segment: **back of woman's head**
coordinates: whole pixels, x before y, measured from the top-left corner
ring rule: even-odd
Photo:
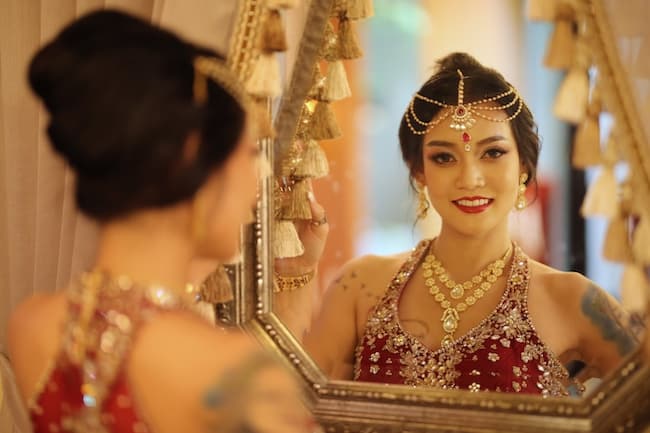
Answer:
[[[50,115],[47,131],[54,148],[66,159],[77,175],[76,195],[79,208],[96,219],[107,220],[125,215],[139,209],[167,206],[190,198],[206,180],[229,156],[236,146],[244,128],[245,111],[238,101],[213,80],[207,80],[207,96],[202,103],[196,103],[193,92],[194,73],[193,62],[198,55],[222,58],[216,54],[185,42],[173,34],[123,13],[114,11],[101,11],[89,14],[72,23],[34,56],[29,71],[29,82],[34,91],[43,101]],[[189,158],[185,147],[187,137],[193,132],[200,134],[200,146]]]
[[[452,106],[458,105],[458,99],[460,75],[457,71],[462,71],[464,86],[464,103],[470,103],[502,95],[514,88],[500,73],[479,63],[475,58],[465,53],[452,53],[438,60],[436,71],[416,93],[421,97],[414,98],[403,116],[399,130],[399,138],[403,158],[413,176],[423,171],[422,148],[424,134],[427,127],[419,124],[415,118],[425,123],[435,118],[444,108],[440,105],[426,101],[433,100]],[[518,148],[520,160],[528,172],[528,183],[535,179],[536,168],[540,149],[540,141],[532,114],[526,105],[517,98],[521,98],[516,91],[493,101],[498,106],[502,106],[505,113],[512,118],[509,122]]]

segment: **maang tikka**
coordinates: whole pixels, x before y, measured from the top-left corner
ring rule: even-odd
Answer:
[[[524,105],[523,101],[515,89],[511,86],[505,91],[494,96],[468,103],[464,102],[464,93],[465,77],[460,69],[457,69],[459,79],[456,105],[448,104],[416,93],[410,102],[405,117],[408,127],[414,135],[423,135],[427,133],[435,126],[451,115],[452,119],[449,127],[458,131],[462,131],[461,138],[466,152],[471,151],[471,136],[468,131],[476,123],[476,119],[473,115],[492,122],[507,122],[516,117],[521,111]],[[414,105],[416,99],[440,106],[445,109],[442,113],[428,122],[423,121],[416,116]],[[516,111],[505,119],[499,119],[482,113],[481,111],[499,111],[504,110],[515,105],[518,104]],[[500,105],[492,105],[509,96],[513,98],[509,101]],[[411,117],[419,127],[424,127],[424,130],[416,130],[411,121]]]

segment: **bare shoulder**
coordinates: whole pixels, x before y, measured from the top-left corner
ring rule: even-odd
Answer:
[[[128,374],[139,398],[139,402],[148,421],[156,431],[165,432],[188,431],[205,431],[209,426],[237,422],[232,415],[246,403],[232,396],[238,392],[247,393],[249,388],[259,386],[258,379],[264,381],[265,385],[279,387],[279,392],[296,393],[298,389],[291,375],[284,370],[279,362],[264,352],[251,338],[242,332],[217,329],[211,324],[190,314],[175,312],[161,315],[141,330],[129,361]]]
[[[371,255],[364,255],[353,259],[346,263],[341,269],[338,277],[332,285],[349,284],[360,288],[364,286],[377,286],[376,282],[383,286],[387,284],[410,254],[409,251],[387,256]]]
[[[580,273],[561,271],[539,262],[533,260],[529,260],[531,272],[531,290],[543,290],[548,297],[558,302],[566,305],[571,301],[578,302],[593,283],[587,278]]]

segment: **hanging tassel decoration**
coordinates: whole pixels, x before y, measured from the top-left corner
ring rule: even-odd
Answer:
[[[339,60],[340,53],[339,52],[338,37],[334,30],[332,23],[328,19],[326,26],[324,34],[323,43],[321,50],[321,57],[328,62]]]
[[[619,214],[609,222],[603,247],[603,257],[608,260],[623,263],[629,263],[633,260],[632,251],[630,247],[629,231],[628,218]]]
[[[265,20],[263,29],[260,33],[260,47],[263,52],[283,52],[287,50],[287,45],[284,27],[283,28],[282,18],[279,11],[275,9],[269,9]]]
[[[276,258],[287,258],[301,256],[304,252],[304,248],[301,242],[293,221],[287,220],[276,220],[273,225],[273,232],[272,241],[273,256]]]
[[[553,69],[568,69],[573,65],[576,41],[573,29],[573,19],[561,19],[555,22],[551,37],[548,44],[543,62],[546,67]]]
[[[278,61],[274,53],[261,53],[256,62],[251,75],[246,84],[246,90],[252,95],[256,97],[263,98],[275,97],[281,95],[280,74]]]
[[[552,21],[555,19],[557,10],[557,4],[558,0],[528,0],[527,11],[527,16],[529,20],[534,21]]]
[[[586,217],[593,216],[603,216],[612,219],[617,216],[618,208],[614,205],[618,202],[617,189],[617,184],[612,167],[608,166],[604,166],[602,170],[587,192],[580,211],[582,216]]]
[[[572,163],[574,167],[581,168],[602,164],[600,138],[600,131],[598,119],[591,116],[586,116],[576,132],[572,157]]]
[[[295,172],[296,176],[315,178],[321,178],[326,176],[329,172],[329,166],[327,157],[322,149],[315,140],[307,140],[302,151],[300,162],[296,167]]]
[[[226,269],[223,265],[219,265],[213,272],[209,274],[200,286],[199,291],[200,296],[203,301],[214,304],[228,302],[234,299],[230,278]]]
[[[372,0],[347,0],[339,1],[337,0],[334,9],[337,15],[343,15],[352,20],[357,20],[371,17],[374,13],[374,9]]]
[[[329,103],[321,101],[316,103],[316,105],[310,119],[309,132],[314,140],[321,140],[334,139],[340,137],[342,133],[337,123],[333,112]]]
[[[646,214],[641,216],[638,224],[633,233],[633,241],[632,245],[634,257],[637,262],[644,266],[650,266],[650,222]]]
[[[254,102],[253,109],[253,115],[255,119],[257,128],[257,138],[275,138],[275,130],[274,130],[269,111],[267,101],[263,99],[259,99]]]
[[[319,62],[317,62],[314,68],[314,72],[312,80],[312,86],[307,94],[308,98],[313,99],[319,101],[323,101],[325,97],[324,95],[326,79],[322,73],[321,68]]]
[[[266,6],[271,9],[291,9],[295,8],[298,4],[300,0],[266,0]]]
[[[326,101],[336,101],[347,98],[351,96],[351,90],[347,78],[347,74],[342,61],[334,61],[328,65],[327,76],[325,83],[325,90],[323,96]]]
[[[355,31],[353,27],[353,23],[346,17],[341,17],[339,21],[338,28],[337,44],[338,58],[346,60],[356,59],[362,57],[363,54]]]
[[[623,307],[629,312],[645,312],[647,306],[649,286],[647,277],[641,267],[635,264],[625,266],[621,282],[621,302]]]
[[[575,67],[570,69],[558,92],[553,109],[554,114],[561,119],[579,125],[585,116],[589,90],[589,84],[587,71],[579,67]]]
[[[291,189],[282,193],[281,204],[276,217],[278,219],[284,219],[293,220],[297,219],[308,220],[312,218],[311,209],[307,195],[310,190],[308,182],[303,180],[295,182],[292,186]]]

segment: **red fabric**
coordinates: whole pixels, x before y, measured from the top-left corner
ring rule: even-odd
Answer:
[[[435,350],[428,349],[416,338],[403,329],[398,317],[399,303],[404,288],[419,265],[432,241],[422,241],[396,275],[383,297],[370,313],[362,341],[356,350],[355,380],[362,381],[478,391],[518,392],[548,396],[567,396],[568,372],[540,339],[528,315],[527,302],[529,278],[528,260],[519,247],[515,247],[506,288],[499,304],[492,313],[478,325],[449,345]]]

